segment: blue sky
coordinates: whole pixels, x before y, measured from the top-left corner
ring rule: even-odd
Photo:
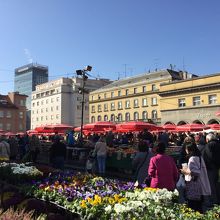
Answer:
[[[14,69],[32,61],[49,66],[50,80],[63,76],[73,77],[75,70],[88,65],[93,66],[92,76],[115,79],[138,74],[151,70],[168,68],[170,64],[175,65],[177,70],[183,69],[195,74],[202,75],[220,72],[220,0],[108,0],[0,0],[0,94],[6,94],[14,89]]]

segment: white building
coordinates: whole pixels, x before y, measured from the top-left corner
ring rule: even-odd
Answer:
[[[82,79],[77,77],[75,78],[62,78],[55,80],[36,86],[36,91],[32,91],[31,112],[32,110],[31,125],[31,129],[34,129],[35,127],[47,125],[52,124],[66,124],[74,126],[81,126],[82,100],[82,94],[79,94],[79,89],[82,84]],[[87,79],[85,83],[85,89],[90,92],[97,89],[103,87],[111,82],[107,79]],[[85,93],[84,116],[84,123],[89,123],[89,105],[88,101],[90,95]]]

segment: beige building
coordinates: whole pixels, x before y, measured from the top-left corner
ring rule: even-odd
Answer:
[[[164,83],[175,82],[183,79],[197,77],[194,75],[183,72],[179,72],[166,69],[168,70],[164,70],[147,73],[115,81],[112,83],[104,87],[94,91],[90,93],[89,100],[89,106],[90,122],[103,121],[123,122],[124,121],[135,121],[139,120],[153,122],[157,124],[161,124],[161,105],[159,93],[161,88],[161,84]]]
[[[159,96],[160,94],[161,122],[162,124],[169,123],[175,124],[177,125],[189,123],[194,123],[207,124],[220,123],[220,117],[216,116],[216,112],[220,110],[220,73],[217,74],[207,75],[175,82],[165,83],[160,85],[160,89]]]
[[[13,93],[8,93],[8,95],[0,95],[0,130],[2,130],[6,132],[14,132],[12,133],[25,132],[26,130],[26,100],[27,96],[25,95],[20,94],[17,92],[11,92]]]
[[[68,124],[74,126],[80,126],[81,122],[82,102],[82,94],[79,94],[79,89],[82,85],[82,79],[77,77],[75,78],[62,78],[55,80],[36,86],[36,91],[32,92],[32,96],[31,109],[32,113],[31,124],[31,129],[40,126],[52,124]],[[99,88],[104,86],[111,81],[104,79],[87,79],[85,83],[85,87],[88,92]],[[89,96],[86,92],[84,102],[85,100],[84,109],[84,123],[89,123],[89,107],[88,100]]]

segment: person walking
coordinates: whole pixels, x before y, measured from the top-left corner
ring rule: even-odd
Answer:
[[[153,157],[153,154],[149,149],[148,145],[146,141],[139,141],[138,146],[138,148],[139,152],[137,152],[132,162],[132,166],[135,171],[135,180],[138,186],[142,186],[140,185],[147,183],[149,186],[150,184],[150,179],[148,175],[148,170],[151,157]]]
[[[202,204],[205,196],[207,196],[211,195],[211,188],[209,182],[208,176],[205,163],[197,146],[195,142],[191,143],[186,144],[185,148],[188,159],[188,165],[183,167],[180,172],[185,175],[186,187],[186,197],[188,204],[188,206],[196,211],[203,212],[202,208]]]
[[[31,161],[35,163],[37,159],[37,157],[40,152],[40,142],[39,138],[35,135],[33,135],[30,137],[30,141],[29,145],[30,151]]]
[[[218,180],[220,165],[220,144],[216,137],[213,133],[209,133],[206,137],[206,141],[207,143],[202,155],[204,159],[207,169],[207,171],[211,188],[211,203],[214,204],[220,204],[220,198],[218,198]]]
[[[4,136],[1,136],[0,139],[0,161],[9,161],[10,157],[10,146],[6,141]]]
[[[107,150],[107,146],[105,138],[103,135],[101,135],[98,141],[95,146],[94,153],[96,154],[97,158],[98,166],[98,170],[100,175],[105,175],[106,165]]]
[[[173,158],[167,155],[165,155],[165,150],[166,146],[165,146],[164,142],[159,142],[154,149],[155,149],[155,151],[156,155],[151,158],[148,171],[148,174],[151,178],[151,182],[150,187],[155,188],[161,188],[159,189],[165,188],[168,190],[172,191],[175,189],[177,181],[178,181],[179,173]]]

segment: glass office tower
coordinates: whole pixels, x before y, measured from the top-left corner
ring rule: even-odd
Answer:
[[[35,91],[36,85],[42,84],[43,83],[48,82],[48,67],[46,66],[34,63],[32,63],[15,69],[14,87],[14,91],[23,94],[27,95],[28,97],[26,101],[27,113],[27,127],[26,125],[27,130],[30,129],[31,108],[31,95],[32,91]]]

